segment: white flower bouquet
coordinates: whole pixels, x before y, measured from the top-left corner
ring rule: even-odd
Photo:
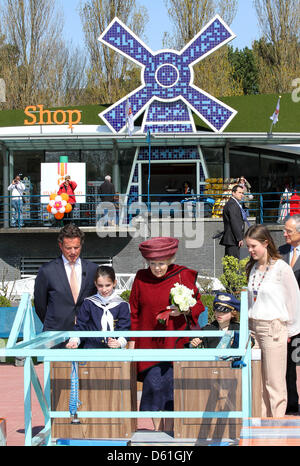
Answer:
[[[176,283],[170,292],[171,303],[177,306],[181,313],[182,312],[188,312],[191,306],[192,307],[196,304],[196,300],[197,299],[193,298],[194,291],[190,289],[185,286],[178,283]]]
[[[168,306],[166,311],[161,312],[156,318],[162,324],[168,324],[169,318],[171,313],[174,309],[178,309],[184,316],[187,321],[186,314],[189,312],[190,308],[194,306],[197,302],[195,298],[193,298],[194,291],[183,285],[176,283],[170,291],[170,296],[171,306]]]

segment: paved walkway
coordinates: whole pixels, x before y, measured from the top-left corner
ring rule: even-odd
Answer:
[[[6,419],[7,441],[7,446],[23,446],[25,441],[24,418],[24,378],[23,367],[16,367],[13,365],[0,363],[0,418]],[[32,391],[32,421],[33,435],[36,435],[44,426],[44,417],[33,388]],[[138,419],[138,429],[153,429],[152,421],[147,419]],[[37,364],[35,368],[41,384],[43,388],[43,370],[44,372],[43,364]]]
[[[23,372],[23,367],[17,367],[7,364],[0,364],[0,418],[6,419],[7,439],[7,446],[23,446],[25,437],[24,427]],[[35,435],[44,427],[44,417],[33,389],[32,390],[32,419],[33,435]],[[138,419],[138,428],[150,430],[154,427],[151,420]],[[36,372],[43,387],[43,363],[35,366]],[[300,367],[297,368],[300,393]],[[296,444],[300,447],[300,437]],[[291,420],[295,416],[286,416]],[[300,416],[294,418],[300,421]],[[269,443],[266,441],[266,445]]]

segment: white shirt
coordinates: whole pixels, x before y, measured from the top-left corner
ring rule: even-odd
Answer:
[[[299,287],[292,268],[281,258],[271,264],[262,282],[263,272],[255,271],[255,267],[252,268],[248,283],[248,306],[249,318],[260,320],[265,320],[269,321],[277,319],[287,323],[288,335],[290,337],[300,333],[300,296]],[[258,291],[256,302],[254,298],[253,288]],[[253,278],[255,274],[255,279],[253,284]]]
[[[21,182],[16,183],[18,184],[11,183],[9,187],[8,188],[9,191],[12,191],[12,198],[17,198],[22,197],[22,195],[25,190],[25,185]],[[16,187],[17,185],[18,189]]]
[[[81,261],[80,257],[76,260],[75,265],[75,271],[77,279],[78,285],[78,286],[79,291],[81,287],[82,275],[82,268]],[[69,262],[62,254],[62,257],[69,283],[70,283],[71,269],[71,267]]]

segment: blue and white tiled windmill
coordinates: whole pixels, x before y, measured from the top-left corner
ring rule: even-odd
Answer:
[[[144,113],[142,128],[136,133],[171,133],[176,134],[185,133],[197,133],[192,112],[199,116],[214,132],[222,132],[236,114],[236,111],[193,84],[194,77],[193,66],[236,37],[221,18],[217,14],[181,51],[169,50],[161,50],[155,53],[123,23],[118,18],[114,19],[98,39],[104,44],[115,50],[141,67],[141,86],[104,111],[99,115],[113,133],[125,133],[127,126],[128,104],[134,120]],[[197,183],[196,190],[199,194],[207,174],[200,146],[180,147],[175,147],[166,148],[158,147],[153,148],[151,157],[152,161],[170,162],[191,160],[197,164]],[[141,148],[137,150],[128,187],[127,194],[136,200],[142,193],[141,171],[138,164],[146,163],[148,159],[147,148]]]

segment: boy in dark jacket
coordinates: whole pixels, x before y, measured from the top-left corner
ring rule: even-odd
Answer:
[[[239,323],[237,319],[238,315],[240,311],[240,302],[231,294],[223,292],[219,292],[216,296],[213,303],[213,307],[215,314],[215,320],[210,324],[208,324],[201,329],[201,330],[205,331],[209,330],[216,331],[222,331],[239,330]],[[200,338],[196,338],[192,339],[190,343],[191,347],[216,348],[221,340],[221,337],[204,337]]]

